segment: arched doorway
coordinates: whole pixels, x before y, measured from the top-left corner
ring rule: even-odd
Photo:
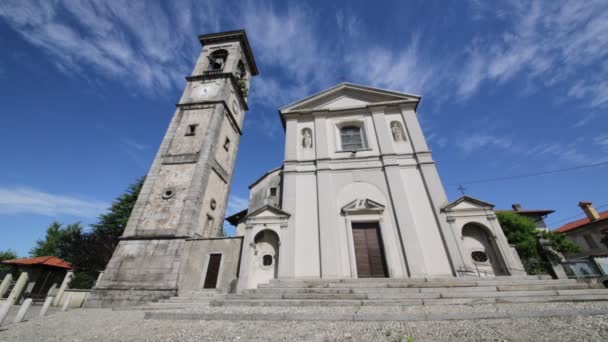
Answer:
[[[266,229],[259,232],[254,238],[255,248],[253,261],[255,272],[255,283],[259,284],[268,282],[272,279],[277,279],[279,254],[278,256],[279,246],[279,237],[274,231]]]
[[[486,276],[505,275],[502,258],[496,245],[494,237],[490,235],[485,227],[476,223],[468,223],[463,226],[462,233],[463,242],[465,257],[465,261],[468,257],[468,264],[473,266],[473,271],[477,272],[479,276]]]

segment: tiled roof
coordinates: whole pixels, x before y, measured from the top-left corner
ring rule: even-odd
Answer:
[[[72,268],[71,264],[60,259],[54,256],[43,256],[39,257],[16,259],[6,260],[2,261],[3,264],[20,265],[43,265],[53,267],[68,269]]]
[[[594,223],[599,222],[604,220],[608,220],[608,210],[603,212],[599,213],[600,218],[598,220],[592,221],[588,218],[586,217],[566,224],[556,229],[555,232],[562,233],[576,229],[581,228],[591,223]]]

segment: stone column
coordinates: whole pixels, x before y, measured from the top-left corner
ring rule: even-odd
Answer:
[[[70,303],[72,299],[72,295],[73,294],[69,293],[66,299],[63,304],[61,311],[67,311],[70,305]]]
[[[278,278],[293,278],[295,275],[295,264],[296,242],[295,238],[296,220],[296,173],[288,169],[296,166],[285,165],[283,176],[283,204],[282,202],[283,210],[291,214],[288,223],[287,229],[284,233],[283,241],[281,241],[281,248],[289,252],[281,255],[279,263]]]
[[[16,316],[13,321],[13,323],[18,323],[23,321],[27,312],[30,307],[32,303],[32,299],[28,297],[23,303],[20,307],[20,308]]]
[[[53,301],[54,297],[50,296],[46,298],[44,303],[39,313],[39,317],[44,317],[49,308]]]
[[[405,127],[411,140],[412,147],[418,163],[421,176],[425,186],[428,197],[433,208],[436,221],[450,261],[453,275],[457,276],[457,270],[464,268],[463,258],[458,247],[458,242],[455,235],[445,218],[447,216],[440,211],[444,205],[448,204],[447,196],[437,171],[435,163],[432,159],[431,154],[414,109],[407,105],[403,105],[400,107],[405,124]]]
[[[0,285],[0,298],[2,298],[9,288],[13,278],[11,274],[7,274]]]
[[[9,312],[12,307],[12,303],[11,303],[7,301],[7,302],[0,303],[0,327],[7,316]]]
[[[342,269],[342,253],[341,248],[344,242],[340,241],[337,221],[336,216],[339,211],[336,207],[336,199],[331,195],[335,193],[330,171],[328,165],[321,165],[326,163],[318,163],[317,174],[317,190],[319,235],[321,264],[321,278],[339,278],[345,275]]]
[[[371,112],[378,143],[380,151],[383,156],[388,154],[391,155],[395,153],[393,146],[392,138],[392,134],[389,130],[386,124],[386,119],[384,113],[384,107],[370,107]]]
[[[252,232],[253,226],[249,225],[246,225],[243,240],[241,264],[240,265],[240,273],[237,286],[237,293],[241,293],[249,287],[249,281],[251,273],[255,269],[251,266],[251,262],[253,251],[254,238]],[[279,259],[279,273],[281,269],[281,265],[282,259]]]
[[[22,294],[26,286],[27,286],[29,277],[27,272],[22,272],[19,277],[7,299],[6,302],[11,304],[11,305],[18,301]]]
[[[67,271],[66,275],[55,298],[53,302],[53,306],[58,306],[61,301],[63,295],[65,291],[68,287],[73,277],[73,271],[69,270],[71,271]]]
[[[410,277],[415,278],[421,278],[426,276],[426,268],[421,246],[415,224],[411,215],[411,209],[398,165],[385,165],[385,175],[392,203],[393,212],[401,241],[401,245],[404,250],[405,257]]]

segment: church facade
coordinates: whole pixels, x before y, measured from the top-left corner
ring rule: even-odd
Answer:
[[[509,245],[496,218],[491,204],[465,196],[452,202],[448,200],[417,117],[420,96],[347,83],[341,84],[281,108],[279,112],[285,131],[285,156],[283,165],[268,172],[250,186],[249,208],[227,219],[237,227],[236,237],[223,237],[222,224],[244,118],[250,81],[258,72],[244,30],[200,36],[203,50],[188,82],[118,247],[87,303],[91,306],[118,305],[151,300],[187,292],[208,289],[236,292],[253,288],[274,278],[364,278],[373,277],[402,278],[525,275],[516,252]]]
[[[347,83],[343,83],[279,109],[285,132],[285,158],[282,166],[267,173],[251,186],[250,205],[247,210],[228,219],[237,225],[237,235],[244,238],[238,289],[252,288],[273,278],[363,278],[372,277],[405,278],[518,275],[525,273],[516,253],[509,245],[496,218],[491,204],[466,196],[449,203],[417,117],[419,96]]]

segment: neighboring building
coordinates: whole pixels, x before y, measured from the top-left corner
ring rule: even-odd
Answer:
[[[594,208],[591,202],[580,202],[579,205],[587,217],[566,224],[556,229],[556,233],[564,234],[568,239],[580,247],[581,251],[578,253],[571,253],[566,256],[568,260],[563,264],[566,271],[570,277],[576,277],[595,278],[600,277],[605,280],[608,275],[608,245],[602,241],[608,234],[608,210],[600,213]]]
[[[244,30],[200,36],[202,51],[148,175],[123,235],[105,271],[88,300],[87,306],[101,306],[131,304],[204,289],[235,291],[252,288],[273,278],[364,278],[373,277],[406,278],[517,275],[525,273],[516,254],[509,246],[490,204],[467,196],[449,203],[416,114],[420,96],[347,83],[343,83],[280,109],[279,114],[286,132],[284,164],[269,172],[250,186],[250,204],[248,210],[228,219],[237,225],[237,237],[222,236],[222,225],[247,104],[249,80],[258,73]]]
[[[602,243],[602,239],[608,235],[608,210],[600,213],[596,211],[591,202],[580,202],[579,205],[587,217],[566,224],[556,229],[555,232],[563,234],[570,240],[581,248],[581,252],[568,255],[568,258],[583,258],[591,256],[608,256],[608,246],[604,243]]]
[[[554,210],[538,209],[523,209],[521,205],[517,203],[512,205],[512,210],[496,210],[496,212],[512,212],[528,218],[532,220],[535,224],[537,229],[541,231],[548,232],[548,228],[544,220],[548,215],[554,212]]]
[[[54,256],[43,256],[38,257],[6,260],[2,261],[2,264],[9,265],[17,269],[22,272],[27,272],[28,276],[28,281],[22,293],[17,297],[31,298],[40,300],[45,298],[51,288],[57,288],[62,282],[65,277],[68,270],[73,269],[70,264]],[[7,287],[0,295],[0,298],[8,296],[9,292]]]

